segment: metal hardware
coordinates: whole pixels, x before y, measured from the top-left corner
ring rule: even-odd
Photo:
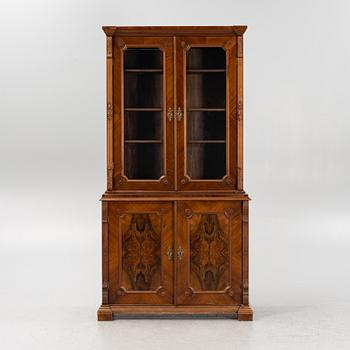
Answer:
[[[183,114],[181,108],[182,107],[178,107],[177,113],[177,117],[178,121],[181,121],[182,119]]]
[[[168,247],[167,253],[166,254],[168,258],[168,259],[170,262],[173,258],[173,251],[171,247]]]
[[[177,256],[179,260],[182,260],[184,254],[184,250],[180,245],[177,250]]]
[[[168,119],[171,123],[173,116],[173,111],[171,107],[169,107],[168,110],[167,114],[168,118]]]

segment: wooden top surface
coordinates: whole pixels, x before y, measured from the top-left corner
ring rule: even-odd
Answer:
[[[170,35],[243,35],[247,28],[247,26],[243,26],[239,25],[240,26],[103,26],[102,28],[106,35],[110,36],[117,35],[157,35],[161,36]]]

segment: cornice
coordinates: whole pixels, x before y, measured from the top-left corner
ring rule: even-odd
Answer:
[[[245,32],[248,26],[103,26],[102,29],[107,36],[125,36],[129,35],[136,36],[146,36],[150,35],[159,36],[164,36],[183,35],[181,36],[192,35],[198,36],[205,35],[216,35],[220,36],[225,35],[231,35],[242,36]]]

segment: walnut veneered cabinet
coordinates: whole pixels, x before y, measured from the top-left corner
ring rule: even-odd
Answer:
[[[107,189],[102,198],[102,304],[98,311],[98,320],[113,320],[113,314],[150,314],[155,315],[174,314],[231,315],[241,320],[252,320],[253,314],[248,298],[248,196],[243,189],[243,36],[246,26],[220,26],[214,27],[103,27],[107,40]]]

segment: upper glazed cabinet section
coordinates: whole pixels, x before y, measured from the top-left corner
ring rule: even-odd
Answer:
[[[108,190],[225,190],[242,190],[242,68],[242,37],[245,27],[162,27],[141,28],[104,27],[107,37],[107,105],[108,127]]]

